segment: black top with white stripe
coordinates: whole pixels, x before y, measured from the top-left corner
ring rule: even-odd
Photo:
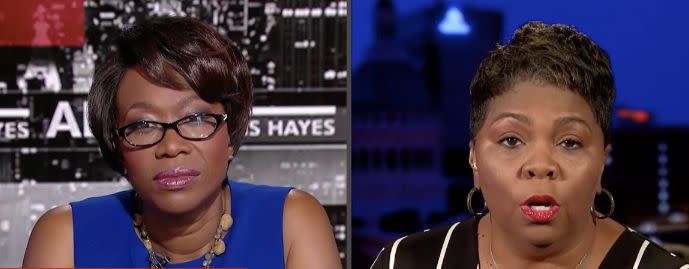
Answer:
[[[393,243],[385,247],[378,256],[370,269],[416,269],[431,268],[474,269],[478,268],[477,236],[478,226],[478,219],[473,218],[453,224],[400,238]],[[689,269],[685,261],[652,242],[630,229],[626,229],[620,236],[606,255],[599,268],[606,269],[632,268],[637,269],[654,269],[675,268]]]

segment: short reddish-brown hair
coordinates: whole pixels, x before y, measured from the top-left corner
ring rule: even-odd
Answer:
[[[128,68],[137,67],[147,76],[162,86],[174,89],[192,88],[202,99],[210,103],[222,103],[228,115],[228,130],[235,153],[239,148],[248,124],[253,102],[253,86],[247,62],[238,49],[230,40],[220,34],[210,26],[196,19],[181,17],[159,17],[145,20],[126,28],[120,35],[115,45],[116,51],[96,68],[93,81],[88,98],[89,102],[88,113],[89,125],[100,147],[101,152],[106,162],[115,170],[122,171],[121,153],[117,146],[115,131],[117,127],[116,117],[117,113],[116,98],[119,83]]]

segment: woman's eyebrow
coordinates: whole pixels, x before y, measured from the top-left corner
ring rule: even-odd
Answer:
[[[583,125],[590,131],[592,131],[591,127],[589,125],[583,118],[576,116],[564,116],[566,117],[561,117],[555,120],[555,125],[558,129],[559,128],[565,125],[573,123],[577,123]]]
[[[131,110],[134,109],[148,109],[153,107],[153,105],[145,101],[138,101],[129,106],[124,112],[127,113]]]
[[[510,112],[503,112],[498,115],[492,122],[492,124],[493,124],[498,121],[505,118],[512,118],[516,120],[524,123],[528,125],[532,124],[530,119],[526,116],[521,114]]]
[[[195,101],[202,100],[201,98],[196,95],[190,95],[188,96],[183,98],[176,102],[176,106],[180,108],[183,108],[187,106],[191,103]]]

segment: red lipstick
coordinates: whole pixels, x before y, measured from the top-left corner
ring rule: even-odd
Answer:
[[[170,170],[165,170],[160,172],[156,174],[153,180],[161,187],[168,190],[177,190],[182,189],[192,184],[200,173],[199,171],[192,169],[180,167]]]
[[[532,195],[521,204],[521,209],[523,214],[533,221],[537,223],[547,223],[553,220],[559,211],[559,205],[556,200],[552,196],[548,195]]]

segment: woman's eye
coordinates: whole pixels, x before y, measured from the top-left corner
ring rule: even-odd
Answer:
[[[522,141],[515,137],[507,137],[500,140],[499,143],[509,148],[513,148],[518,146],[522,144]]]
[[[157,127],[155,124],[143,121],[131,125],[126,129],[125,134],[128,135],[137,134],[141,135],[143,134],[147,134],[155,130]]]
[[[201,122],[202,120],[202,118],[198,115],[188,115],[190,116],[186,116],[181,122],[182,123],[186,123]]]
[[[178,123],[183,124],[200,124],[211,123],[215,121],[215,119],[211,116],[206,115],[202,114],[193,114],[195,115],[190,115],[185,117],[185,118]]]
[[[582,144],[579,141],[571,139],[566,139],[560,143],[564,148],[569,149],[576,149],[581,148]]]
[[[144,121],[136,123],[132,125],[127,129],[134,131],[139,130],[146,129],[151,127],[151,124],[147,122],[142,122]]]

